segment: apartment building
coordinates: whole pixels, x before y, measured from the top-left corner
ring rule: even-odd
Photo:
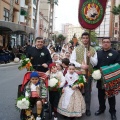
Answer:
[[[0,45],[3,46],[11,46],[11,47],[23,44],[25,43],[23,42],[26,34],[29,36],[29,35],[34,33],[34,29],[31,28],[31,27],[21,24],[20,23],[20,14],[21,8],[20,4],[21,0],[14,0],[13,2],[10,0],[0,0]],[[13,10],[13,12],[10,11]]]
[[[115,39],[113,40],[118,40],[118,37],[120,40],[119,35],[119,23],[120,25],[119,21],[120,23],[119,16],[114,16],[114,26],[113,31],[114,37]],[[119,0],[115,0],[115,6],[118,6],[120,3],[120,1]]]
[[[68,32],[67,32],[67,42],[68,42],[73,39],[72,38],[73,38],[74,34],[76,35],[76,38],[78,39],[78,38],[80,38],[84,30],[82,29],[82,27],[80,27],[79,25],[74,26],[74,25],[69,25],[69,27],[67,28],[68,30],[67,30]],[[66,28],[65,29],[66,29]]]
[[[49,38],[48,37],[49,27],[48,29],[49,25],[49,18],[50,8],[50,4],[48,4],[48,0],[40,0],[39,13],[39,26],[37,27],[39,27],[37,31],[38,31],[38,36],[41,36],[45,39]]]
[[[110,19],[111,11],[110,13],[111,9],[111,0],[108,0],[107,4],[104,18],[100,26],[95,30],[98,35],[98,37],[109,37],[110,33],[110,23],[111,23]]]
[[[9,17],[10,13],[9,14],[10,10],[10,0],[1,0],[0,3],[0,20],[5,21],[9,21]],[[20,0],[15,0],[13,4],[13,17],[12,22],[17,23],[18,23],[19,18],[18,15],[19,17],[20,5]]]
[[[20,3],[21,12],[20,15],[20,24],[29,26],[30,28],[34,29],[34,31],[36,31],[32,34],[29,34],[29,40],[23,40],[25,41],[27,42],[28,41],[32,44],[34,40],[34,38],[38,36],[37,34],[38,32],[37,33],[39,22],[39,12],[38,13],[37,11],[37,15],[36,22],[35,21],[36,12],[37,0],[29,0],[29,1],[27,4],[25,0],[21,0]],[[38,6],[41,5],[40,4],[40,2],[38,2]],[[38,10],[39,11],[39,6],[38,8]],[[35,28],[37,29],[35,30],[34,28]],[[27,16],[28,13],[28,18]],[[25,37],[23,38],[24,39],[25,39]],[[36,24],[36,28],[35,26]],[[34,34],[34,36],[32,35]]]
[[[6,45],[8,41],[8,37],[9,39],[8,33],[11,33],[12,31],[12,27],[13,27],[11,23],[9,24],[8,24],[10,13],[10,0],[0,0],[0,45],[2,46],[6,46]],[[19,11],[20,9],[19,0],[15,0],[15,2],[13,4],[13,15],[12,22],[16,23],[17,25],[18,21]]]

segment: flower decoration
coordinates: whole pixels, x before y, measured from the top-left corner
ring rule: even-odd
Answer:
[[[46,55],[42,52],[41,55],[42,56]]]
[[[30,103],[29,98],[27,98],[23,96],[22,96],[18,98],[16,103],[16,107],[21,110],[22,109],[29,109]]]
[[[59,88],[60,83],[58,79],[56,78],[52,78],[48,81],[48,85],[50,90],[54,88]]]
[[[34,70],[29,58],[25,58],[27,57],[24,55],[21,56],[20,64],[22,64],[17,68],[20,70],[24,69],[25,67],[27,70],[28,71],[33,71]]]
[[[82,87],[84,87],[84,83],[86,82],[86,79],[84,75],[79,75],[79,76],[78,80],[74,82],[72,86],[77,85],[81,88]]]
[[[110,53],[107,55],[111,56],[114,54]]]
[[[95,70],[92,74],[92,76],[94,80],[98,80],[101,79],[101,75],[102,77],[100,70]]]

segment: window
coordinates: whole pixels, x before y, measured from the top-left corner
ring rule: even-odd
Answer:
[[[116,29],[115,32],[116,35],[118,33]]]
[[[4,9],[4,19],[5,21],[9,21],[9,10],[5,8]]]
[[[34,17],[36,13],[36,9],[34,8],[33,8],[33,15]]]
[[[20,0],[15,0],[15,4],[16,2],[18,5],[19,1]]]
[[[118,27],[118,23],[115,23],[115,27]]]
[[[33,4],[36,5],[36,0],[33,0]]]

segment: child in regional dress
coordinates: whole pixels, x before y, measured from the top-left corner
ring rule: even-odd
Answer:
[[[47,91],[45,85],[43,81],[39,79],[39,74],[36,72],[31,72],[30,79],[30,80],[27,84],[25,88],[25,97],[28,97],[30,100],[30,104],[31,106],[29,107],[33,108],[36,103],[37,113],[37,115],[36,120],[41,120],[41,118],[42,120],[41,115],[43,104],[45,101],[46,96],[47,98]]]
[[[60,97],[60,90],[59,92],[57,88],[54,88],[49,91],[50,101],[54,114],[54,120],[57,120],[57,109]],[[50,74],[50,79],[55,78],[57,78],[58,79],[60,83],[59,88],[63,87],[65,83],[65,77],[64,77],[62,72],[57,70],[57,67],[55,63],[51,63],[49,66]],[[49,87],[49,84],[48,85]]]
[[[60,99],[57,110],[58,112],[59,113],[67,117],[70,117],[72,119],[75,117],[81,117],[84,112],[85,114],[86,108],[86,107],[84,99],[79,89],[78,85],[73,85],[75,81],[77,81],[79,76],[78,75],[75,71],[75,65],[73,64],[69,64],[68,70],[66,75],[65,76],[66,83],[63,89],[64,92],[63,93]]]

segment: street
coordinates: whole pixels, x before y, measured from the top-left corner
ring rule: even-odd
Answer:
[[[26,71],[26,70],[19,71],[17,68],[19,66],[15,65],[14,66],[2,67],[0,67],[0,99],[1,97],[0,104],[0,120],[20,120],[20,115],[19,111],[15,108],[15,104],[17,95],[17,91],[18,85],[22,83],[22,80],[24,75]],[[88,117],[85,115],[78,119],[81,120],[110,120],[110,115],[108,111],[109,111],[108,101],[107,103],[106,101],[106,105],[107,107],[105,113],[100,115],[101,116],[95,116],[94,114],[97,109],[98,111],[98,103],[97,94],[96,83],[93,83],[92,95],[91,108],[91,113],[92,113],[90,117]],[[120,98],[120,93],[116,98],[116,103],[117,103],[116,107],[117,113],[117,120],[120,120],[120,106],[119,102]],[[64,120],[63,117],[59,116],[59,120]]]

